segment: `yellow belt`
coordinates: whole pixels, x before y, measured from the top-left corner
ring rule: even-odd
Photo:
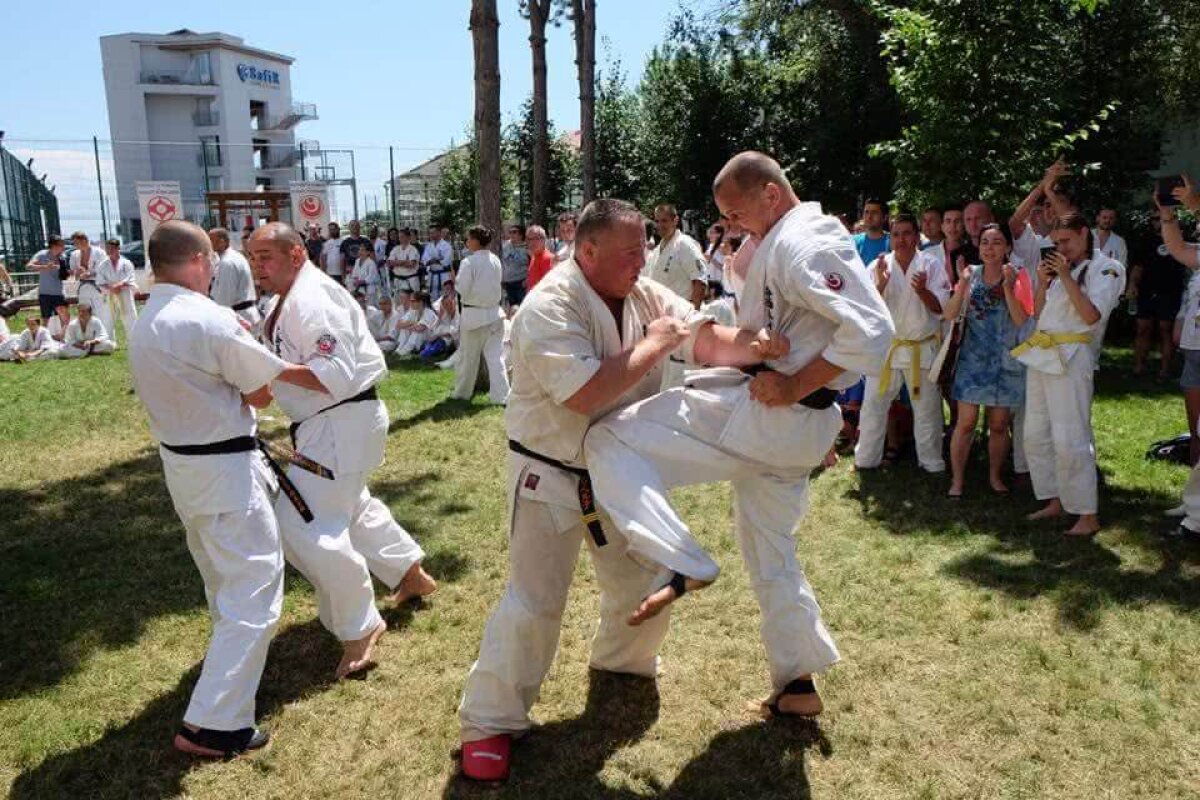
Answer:
[[[894,340],[885,360],[880,383],[880,395],[886,394],[890,385],[893,357],[898,348],[907,347],[912,349],[911,374],[909,385],[910,392],[914,400],[920,397],[921,353],[921,348],[924,344],[938,340],[939,336],[935,333],[918,340],[908,340],[900,339]]]
[[[1091,344],[1092,336],[1088,333],[1050,333],[1038,330],[1034,332],[1028,339],[1009,352],[1015,358],[1020,356],[1032,349],[1049,349],[1068,344]]]

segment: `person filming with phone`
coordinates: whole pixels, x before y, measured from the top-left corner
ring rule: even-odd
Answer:
[[[1034,304],[1039,320],[1035,332],[1011,353],[1027,367],[1024,442],[1035,495],[1047,505],[1027,518],[1037,520],[1073,515],[1078,517],[1066,535],[1090,537],[1100,530],[1095,449],[1091,423],[1094,358],[1093,343],[1125,289],[1125,272],[1119,263],[1098,252],[1085,216],[1075,211],[1056,218],[1049,233],[1055,250],[1043,249]]]

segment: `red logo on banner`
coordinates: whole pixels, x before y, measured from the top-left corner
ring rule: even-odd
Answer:
[[[323,209],[323,203],[320,197],[315,195],[305,195],[300,200],[299,207],[302,215],[307,218],[311,219],[315,219],[321,216]]]
[[[166,197],[160,195],[156,195],[150,199],[147,205],[147,213],[154,219],[160,222],[164,222],[175,218],[177,209],[175,203]]]

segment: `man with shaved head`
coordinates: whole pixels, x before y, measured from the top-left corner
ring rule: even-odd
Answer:
[[[421,567],[424,551],[394,519],[388,507],[368,493],[368,474],[383,462],[389,419],[375,386],[388,374],[384,357],[371,332],[362,308],[342,285],[310,263],[301,237],[286,224],[274,222],[257,229],[248,244],[256,280],[277,297],[268,314],[263,336],[278,356],[310,367],[320,385],[318,390],[280,384],[275,387],[277,402],[291,418],[293,443],[298,453],[332,473],[321,476],[294,463],[287,472],[311,508],[312,518],[306,520],[285,500],[276,504],[286,555],[317,589],[321,623],[343,642],[343,655],[336,673],[339,679],[371,669],[374,645],[387,628],[375,605],[371,572],[392,590],[392,599],[399,602],[432,593],[437,586]]]
[[[208,234],[214,251],[218,257],[209,293],[214,302],[230,308],[251,326],[257,324],[261,318],[256,303],[256,294],[250,266],[245,256],[232,247],[229,232],[223,227],[209,229]]]
[[[623,530],[666,541],[686,541],[691,534],[669,501],[670,488],[722,480],[732,481],[736,512],[735,532],[762,612],[762,632],[774,688],[763,706],[776,714],[818,715],[823,707],[811,678],[840,659],[822,620],[815,596],[796,561],[794,531],[806,509],[808,476],[824,460],[842,424],[834,399],[838,391],[857,382],[862,373],[878,375],[895,332],[891,317],[843,225],[814,203],[801,203],[776,160],[758,152],[735,155],[714,181],[714,198],[722,214],[762,240],[748,269],[737,313],[742,331],[767,330],[790,344],[759,368],[691,371],[682,386],[617,411],[591,427],[586,443],[587,460],[595,479],[597,498]],[[677,598],[676,587],[670,585],[649,596],[639,613],[645,620]]]
[[[130,333],[130,368],[136,393],[146,409],[152,434],[160,443],[160,456],[173,504],[187,533],[188,547],[201,574],[213,621],[212,639],[174,747],[192,755],[223,758],[266,745],[268,735],[254,727],[255,695],[271,637],[281,612],[284,564],[276,518],[271,505],[272,479],[258,449],[254,411],[271,403],[271,381],[318,387],[310,368],[284,362],[253,339],[231,311],[212,302],[207,295],[215,259],[207,234],[196,225],[178,220],[162,223],[149,238],[147,253],[156,279],[144,309]]]
[[[977,199],[970,202],[963,208],[963,223],[967,234],[973,247],[978,248],[983,227],[996,221],[994,213],[987,201]]]

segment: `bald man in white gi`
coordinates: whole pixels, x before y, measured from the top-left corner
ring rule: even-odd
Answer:
[[[645,256],[645,234],[639,211],[629,203],[609,199],[591,202],[579,219],[573,258],[552,269],[526,298],[513,320],[512,345],[513,378],[505,418],[510,445],[507,491],[509,502],[509,583],[484,632],[479,657],[468,677],[460,710],[463,773],[478,780],[500,780],[507,776],[510,740],[531,728],[529,714],[556,651],[561,621],[581,542],[589,542],[600,591],[600,620],[589,663],[595,669],[654,677],[658,649],[667,629],[666,613],[636,628],[626,621],[663,579],[659,565],[629,557],[628,543],[616,535],[612,521],[596,510],[583,453],[583,438],[593,419],[659,391],[663,362],[675,351],[690,361],[749,364],[761,361],[761,350],[770,346],[754,333],[716,326],[688,302],[656,282],[640,276]]]
[[[918,250],[919,232],[916,219],[908,214],[898,214],[891,222],[891,252],[881,255],[872,266],[873,279],[891,314],[896,330],[879,376],[867,377],[860,419],[859,439],[855,449],[855,466],[860,469],[874,469],[881,465],[884,453],[888,411],[903,385],[907,386],[913,411],[914,436],[919,466],[927,472],[938,473],[945,471],[942,447],[944,423],[941,394],[935,381],[930,380],[929,369],[936,355],[940,340],[942,304],[949,298],[951,291],[946,272],[935,259]]]
[[[275,485],[258,450],[254,410],[271,403],[270,382],[283,379],[318,386],[308,368],[286,364],[253,339],[231,313],[206,297],[212,269],[210,244],[202,228],[179,220],[160,224],[146,247],[156,279],[142,316],[130,333],[130,365],[134,389],[147,411],[151,433],[158,440],[166,483],[176,511],[186,531],[188,547],[201,574],[213,624],[211,641],[174,747],[192,755],[223,758],[265,746],[269,735],[255,727],[255,696],[271,638],[281,612],[284,564],[271,496]]]
[[[706,278],[707,266],[703,250],[697,241],[679,229],[679,217],[674,205],[662,204],[654,209],[654,222],[661,240],[649,254],[644,272],[651,279],[665,286],[698,309],[702,304],[707,286]],[[664,370],[662,389],[672,388],[682,384],[685,368],[681,358],[676,354],[668,362]]]
[[[860,373],[877,374],[895,334],[891,317],[844,227],[815,203],[800,203],[778,164],[759,152],[736,155],[720,172],[713,186],[716,203],[724,215],[763,239],[748,270],[738,313],[739,325],[748,330],[764,329],[787,337],[791,350],[761,371],[708,370],[690,373],[683,388],[670,390],[614,413],[593,426],[586,440],[586,455],[595,480],[597,498],[621,531],[683,543],[692,537],[666,495],[671,488],[730,479],[735,495],[737,539],[762,612],[762,633],[774,689],[762,707],[778,714],[816,715],[824,708],[811,678],[840,660],[837,648],[821,620],[818,603],[796,559],[794,531],[806,511],[809,473],[823,462],[841,426],[841,414],[834,401],[837,391],[858,381]],[[674,581],[648,596],[630,622],[644,625],[679,596],[679,586]]]
[[[391,598],[398,603],[433,593],[437,585],[421,567],[424,552],[381,501],[371,496],[366,484],[370,472],[383,463],[389,422],[385,406],[378,398],[376,386],[387,374],[387,366],[358,303],[344,287],[308,261],[303,239],[284,223],[270,223],[258,229],[248,241],[257,281],[278,297],[267,318],[264,336],[279,357],[310,366],[324,391],[275,384],[275,400],[293,421],[291,428],[296,451],[332,474],[320,475],[294,464],[287,473],[312,511],[308,521],[283,497],[276,506],[287,559],[310,580],[317,592],[320,620],[343,644],[343,655],[336,672],[338,679],[364,672],[374,666],[373,647],[387,628],[375,604],[372,572],[391,590]]]
[[[245,256],[232,247],[229,232],[223,228],[214,228],[207,232],[218,259],[209,293],[214,302],[232,309],[252,327],[260,321],[261,317],[256,302],[256,293],[251,268]]]

